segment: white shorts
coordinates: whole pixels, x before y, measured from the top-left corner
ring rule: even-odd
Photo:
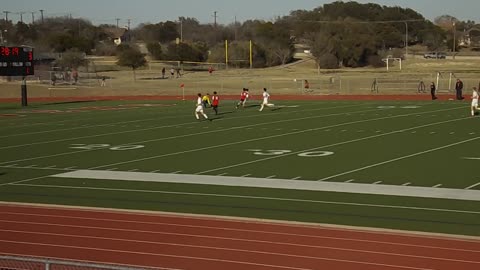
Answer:
[[[203,106],[197,106],[197,107],[195,111],[196,113],[200,113],[198,112],[203,113]]]
[[[473,99],[471,103],[471,106],[474,107],[478,107],[478,99]]]

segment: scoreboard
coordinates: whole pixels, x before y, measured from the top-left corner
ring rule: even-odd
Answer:
[[[0,76],[23,76],[34,75],[33,48],[20,46],[16,47],[8,47],[0,46]]]

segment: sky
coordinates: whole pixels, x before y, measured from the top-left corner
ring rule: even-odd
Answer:
[[[197,18],[202,23],[213,23],[215,10],[218,24],[230,24],[236,20],[240,22],[250,19],[256,19],[271,20],[279,16],[287,15],[293,10],[311,10],[324,4],[334,2],[327,0],[0,0],[0,10],[4,16],[3,11],[10,11],[9,20],[16,21],[20,19],[19,12],[26,12],[23,16],[24,22],[31,22],[32,12],[36,12],[34,16],[37,21],[40,17],[40,9],[44,9],[44,16],[69,16],[86,18],[95,24],[116,24],[116,18],[120,18],[119,25],[126,26],[129,18],[132,27],[142,23],[155,23],[168,20],[175,21],[181,16]],[[388,6],[399,6],[405,8],[410,8],[418,12],[428,19],[433,21],[435,17],[447,14],[455,17],[460,20],[472,20],[480,23],[480,0],[366,0],[356,0],[360,3],[375,3]]]

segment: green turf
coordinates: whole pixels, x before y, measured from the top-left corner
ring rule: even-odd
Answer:
[[[206,109],[213,121],[197,121],[193,114],[194,102],[121,101],[103,101],[54,104],[32,104],[26,110],[11,104],[0,104],[0,114],[15,114],[19,116],[0,117],[0,200],[154,210],[277,219],[475,235],[480,235],[480,201],[470,201],[323,192],[197,185],[52,178],[48,176],[71,170],[95,168],[105,170],[215,175],[265,177],[316,181],[320,180],[342,182],[349,180],[355,183],[399,185],[407,183],[412,186],[464,189],[480,182],[476,169],[479,160],[465,158],[477,158],[480,138],[479,119],[470,117],[467,102],[399,102],[388,101],[365,102],[343,101],[278,101],[276,108],[258,112],[258,106],[250,106],[244,109],[234,109],[234,101],[224,101],[218,116]],[[333,154],[319,157],[325,151]],[[480,185],[470,189],[479,191]]]

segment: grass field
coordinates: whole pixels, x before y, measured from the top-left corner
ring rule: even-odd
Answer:
[[[255,103],[244,109],[234,110],[234,101],[224,101],[217,117],[207,108],[211,121],[196,121],[193,102],[155,101],[107,101],[48,104],[33,104],[27,109],[21,109],[15,104],[0,104],[0,200],[9,201],[105,207],[250,217],[446,233],[480,236],[480,178],[478,174],[480,139],[479,118],[469,116],[469,104],[453,102],[377,101],[274,101],[277,107],[259,112]],[[200,182],[193,184],[168,182],[168,175],[195,177],[238,182],[238,186]],[[341,183],[346,192],[311,190],[299,186],[314,183]],[[151,176],[164,182],[130,181],[121,178],[104,179],[108,172],[135,176],[141,180]],[[402,196],[387,194],[373,194],[370,190],[379,187],[387,189],[407,188]],[[440,195],[428,198],[409,194],[409,188],[421,187]],[[269,187],[242,186],[242,179],[269,179]],[[58,177],[59,173],[76,173],[80,170],[98,172],[97,177]],[[277,188],[284,180],[298,181],[299,188]],[[363,192],[346,191],[360,183]],[[474,196],[467,199],[461,196],[466,192]]]

